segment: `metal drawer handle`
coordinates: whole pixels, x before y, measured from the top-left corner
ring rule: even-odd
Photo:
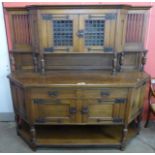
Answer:
[[[76,107],[70,107],[69,109],[69,113],[72,115],[76,113],[77,111]]]
[[[58,92],[56,91],[48,91],[48,95],[51,96],[56,96],[54,97],[58,96]]]
[[[84,114],[90,113],[89,112],[88,107],[82,107],[81,113]]]

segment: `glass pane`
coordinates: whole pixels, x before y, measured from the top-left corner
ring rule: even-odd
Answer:
[[[104,44],[104,33],[105,21],[103,20],[86,20],[85,23],[85,45],[88,46],[103,46]]]
[[[53,23],[53,34],[54,42],[54,46],[72,46],[73,44],[73,24],[72,20],[54,20]]]

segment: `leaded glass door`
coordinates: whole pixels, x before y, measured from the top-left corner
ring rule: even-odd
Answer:
[[[114,36],[116,25],[116,19],[117,17],[115,13],[108,13],[106,14],[97,14],[81,15],[80,17],[79,30],[77,34],[77,36],[81,39],[79,40],[80,44],[80,51],[89,52],[112,52],[114,48],[114,41],[115,37]]]
[[[41,43],[42,51],[51,53],[52,52],[73,52],[77,51],[77,47],[76,40],[78,38],[76,34],[77,32],[78,26],[77,28],[78,23],[78,20],[76,15],[64,15],[56,14],[58,15],[48,14],[42,14],[41,17],[41,23],[42,27],[41,32]]]

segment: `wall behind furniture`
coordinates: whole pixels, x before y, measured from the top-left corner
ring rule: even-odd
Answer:
[[[3,11],[3,7],[1,1],[0,3],[0,39],[1,37],[0,46],[0,121],[5,121],[12,120],[14,119],[13,115],[13,111],[12,104],[10,88],[9,81],[7,78],[7,76],[10,72],[9,58],[8,54],[7,40],[6,36],[5,25]]]
[[[154,44],[155,36],[155,3],[153,2],[124,2],[126,3],[120,2],[110,2],[112,3],[104,2],[96,2],[92,3],[84,2],[67,3],[61,2],[56,3],[52,2],[17,2],[7,2],[3,3],[4,7],[23,7],[27,5],[31,5],[35,4],[42,5],[58,5],[75,4],[79,4],[77,5],[84,4],[97,4],[95,5],[104,4],[127,4],[137,6],[145,5],[149,6],[151,5],[152,7],[150,11],[150,15],[148,24],[148,28],[146,40],[146,49],[148,49],[147,60],[145,67],[145,71],[151,75],[153,77],[155,77],[155,42]],[[6,25],[7,29],[7,33],[9,48],[10,49],[12,48],[9,27],[7,18],[8,18],[6,11],[5,13]],[[147,108],[147,102],[145,102],[145,105],[144,114],[146,114]],[[144,119],[146,116],[147,115],[144,115]]]

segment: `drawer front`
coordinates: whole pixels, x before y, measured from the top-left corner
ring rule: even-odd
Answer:
[[[101,98],[110,99],[108,98],[112,99],[126,97],[127,95],[127,91],[128,93],[127,89],[121,88],[102,88],[98,89],[100,88],[94,89],[96,88],[92,89],[92,88],[88,90],[83,90],[83,97],[88,99],[91,98]]]
[[[74,99],[49,99],[37,98],[33,98],[32,101],[34,111],[33,115],[34,117],[34,121],[35,123],[44,124],[59,124],[72,123],[76,122],[76,115],[77,111],[76,106],[76,100]]]
[[[33,98],[37,98],[39,96],[41,98],[58,98],[65,99],[76,98],[76,89],[58,88],[34,88],[31,93]]]

